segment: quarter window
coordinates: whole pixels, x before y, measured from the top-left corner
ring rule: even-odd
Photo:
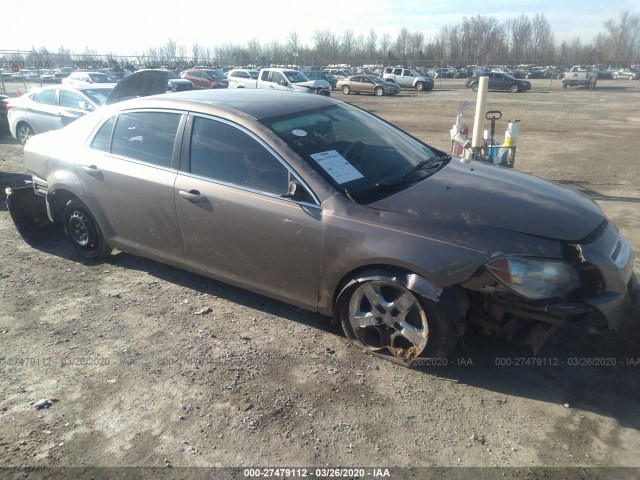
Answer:
[[[228,183],[247,186],[260,191],[276,194],[287,193],[289,173],[286,167],[255,139],[241,130],[225,123],[201,117],[195,117],[192,131],[190,161],[190,172],[196,175]]]
[[[112,132],[116,117],[112,117],[104,123],[100,128],[98,132],[95,136],[91,143],[91,148],[97,150],[108,152],[110,151],[111,139]]]
[[[165,112],[134,112],[122,114],[118,117],[115,128],[113,138],[112,153],[124,156],[163,167],[171,167],[175,139],[180,120],[180,114]]]

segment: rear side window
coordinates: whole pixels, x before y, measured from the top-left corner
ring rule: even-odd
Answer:
[[[167,112],[133,112],[122,114],[118,116],[114,131],[111,153],[124,156],[163,167],[171,167],[174,144],[180,120],[180,114]]]

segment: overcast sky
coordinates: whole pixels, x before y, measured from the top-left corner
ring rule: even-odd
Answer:
[[[373,27],[379,36],[388,32],[394,40],[401,28],[422,32],[427,40],[444,26],[458,24],[464,16],[482,15],[495,17],[501,22],[526,13],[531,19],[537,13],[544,13],[557,41],[574,39],[578,35],[584,43],[590,43],[608,18],[617,20],[622,9],[635,14],[640,13],[640,0],[626,0],[622,2],[609,2],[597,0],[490,0],[482,1],[420,0],[283,0],[193,1],[109,0],[100,2],[69,0],[54,2],[47,0],[31,0],[24,5],[14,1],[4,6],[3,25],[0,31],[0,49],[8,50],[46,47],[55,52],[61,45],[78,54],[89,48],[100,54],[112,53],[126,55],[145,52],[149,47],[165,46],[169,37],[190,51],[193,43],[209,47],[229,42],[244,45],[253,37],[265,44],[275,41],[286,43],[289,32],[296,31],[303,45],[313,47],[313,33],[317,30],[329,30],[339,35],[348,29],[366,36]]]

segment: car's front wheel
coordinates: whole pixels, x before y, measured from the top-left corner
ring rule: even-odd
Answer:
[[[87,207],[81,201],[74,199],[70,199],[66,204],[63,217],[66,234],[76,254],[85,260],[89,260],[94,261],[104,259],[110,254],[112,250],[105,241],[101,231],[95,219]]]
[[[20,122],[16,128],[16,137],[19,142],[23,145],[25,145],[27,141],[30,137],[34,135],[34,132],[31,126],[25,122]]]
[[[344,85],[342,88],[342,90],[343,94],[348,95],[350,94],[350,87],[348,85]]]
[[[374,91],[374,94],[377,96],[383,96],[384,94],[384,89],[381,87],[376,87]]]
[[[473,83],[471,86],[472,91],[474,92],[478,92],[479,86],[479,84],[477,83]]]
[[[418,357],[444,357],[452,351],[458,340],[458,334],[454,325],[443,313],[437,303],[410,290],[393,278],[363,281],[355,284],[346,292],[339,306],[341,323],[346,337],[360,348],[379,354],[390,354],[392,359],[397,359],[408,365]]]
[[[425,86],[424,82],[418,82],[416,85],[416,90],[419,91],[423,91],[425,90]]]
[[[509,91],[513,93],[518,93],[520,90],[519,86],[517,84],[513,84],[509,87]]]

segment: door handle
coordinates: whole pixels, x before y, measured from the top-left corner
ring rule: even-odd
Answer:
[[[189,191],[179,190],[178,193],[181,197],[195,204],[203,203],[207,201],[206,197],[200,194],[200,192],[196,190],[191,190]]]
[[[82,170],[92,177],[98,177],[102,175],[102,172],[95,165],[92,165],[88,166],[82,166]]]

